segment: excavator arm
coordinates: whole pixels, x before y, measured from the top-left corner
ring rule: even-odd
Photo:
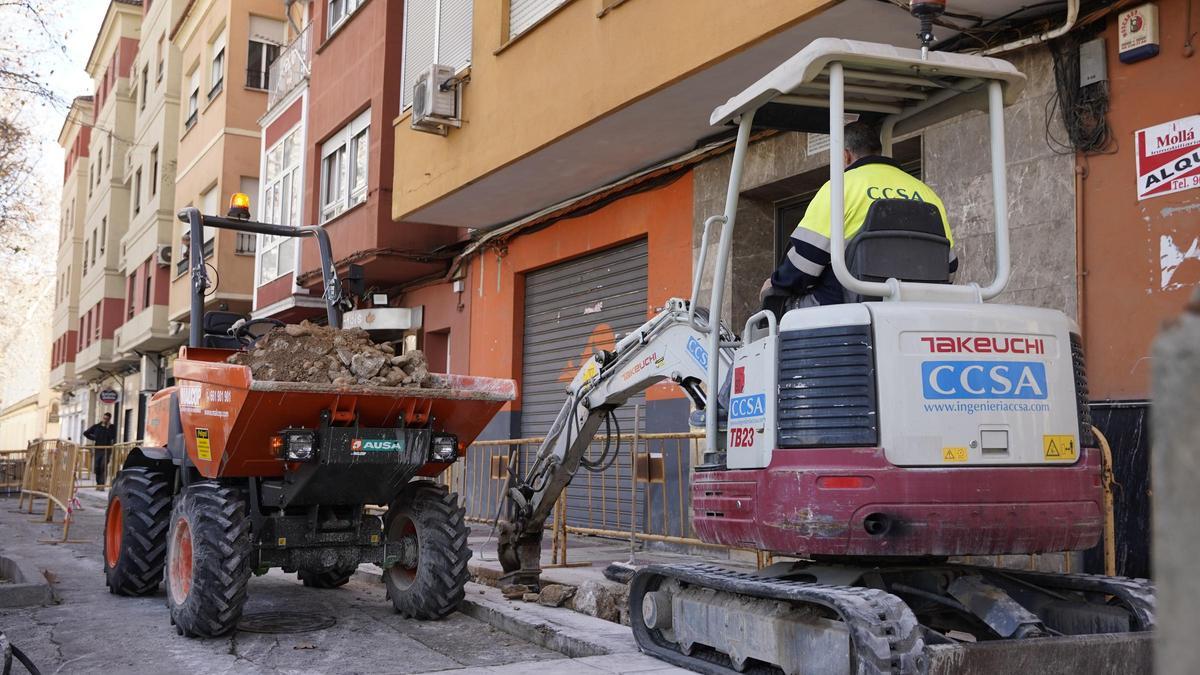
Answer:
[[[619,341],[611,351],[599,351],[587,360],[567,387],[567,400],[549,430],[524,478],[512,478],[506,495],[508,501],[507,518],[499,524],[498,554],[508,582],[537,587],[540,574],[541,541],[545,522],[553,510],[556,501],[580,468],[601,471],[617,458],[614,444],[608,442],[599,458],[588,459],[588,451],[602,425],[611,439],[616,421],[613,412],[638,393],[659,382],[670,380],[682,388],[699,409],[704,407],[706,398],[702,387],[708,375],[707,318],[701,311],[691,312],[685,300],[671,299],[660,313]],[[731,363],[735,338],[721,326],[722,347],[718,355],[720,372],[726,372]]]

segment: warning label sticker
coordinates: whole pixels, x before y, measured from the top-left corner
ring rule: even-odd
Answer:
[[[943,462],[966,462],[968,459],[968,449],[965,447],[944,447],[942,450],[942,458]]]
[[[1043,439],[1044,459],[1051,461],[1072,461],[1077,459],[1077,451],[1073,435],[1044,435]]]
[[[209,430],[205,428],[197,428],[195,433],[196,441],[197,457],[202,460],[212,461]]]

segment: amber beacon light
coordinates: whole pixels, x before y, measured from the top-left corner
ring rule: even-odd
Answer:
[[[250,198],[247,194],[238,192],[232,195],[228,212],[228,217],[246,220],[250,218]]]

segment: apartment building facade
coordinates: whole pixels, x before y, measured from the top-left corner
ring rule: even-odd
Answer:
[[[722,211],[729,165],[729,130],[709,127],[709,112],[818,36],[833,36],[912,46],[914,23],[902,7],[870,1],[769,3],[508,0],[496,12],[493,3],[434,3],[433,19],[406,24],[405,92],[431,63],[448,66],[461,99],[460,124],[432,134],[413,129],[408,97],[396,125],[393,219],[471,228],[474,234],[441,282],[406,288],[396,302],[467,314],[450,346],[471,373],[520,379],[522,397],[499,416],[488,433],[510,437],[540,436],[561,404],[561,388],[588,355],[641,323],[669,296],[688,297],[705,219]],[[1195,94],[1172,85],[1196,69],[1186,54],[1185,1],[1158,1],[1163,54],[1129,66],[1118,59],[1120,15],[1103,7],[1069,13],[1058,7],[1032,12],[1013,1],[956,7],[996,30],[987,47],[1029,75],[1023,97],[1007,111],[1013,277],[1001,301],[1056,308],[1081,319],[1094,376],[1092,396],[1131,485],[1146,477],[1144,423],[1149,345],[1158,324],[1181,311],[1196,284],[1194,205],[1200,190],[1177,192],[1149,205],[1134,196],[1134,138],[1138,129],[1184,117],[1196,108]],[[758,290],[785,250],[787,237],[829,171],[823,136],[776,132],[753,143],[741,187],[742,202],[723,317],[736,327],[756,308]],[[986,119],[971,113],[897,142],[896,159],[935,188],[948,207],[965,281],[990,279],[992,259]],[[1065,91],[1056,79],[1082,43],[1104,37],[1108,121],[1115,144],[1094,154],[1074,153],[1061,113]],[[653,432],[686,429],[687,402],[672,388],[654,387],[646,393],[644,426]],[[1121,537],[1145,525],[1148,509],[1144,491],[1129,496]],[[1148,572],[1144,548],[1125,557],[1131,575]],[[935,35],[946,48],[967,48],[949,27],[939,26]],[[1137,306],[1138,328],[1112,314]],[[470,44],[466,57],[441,51],[454,44]],[[1041,44],[1063,22],[1066,39]],[[1123,215],[1119,221],[1106,218],[1116,201]],[[705,274],[700,297],[707,297],[711,274]],[[1141,218],[1149,229],[1121,226]],[[422,25],[431,42],[412,35]],[[1005,44],[1015,33],[1033,39]]]
[[[130,224],[130,188],[126,181],[126,156],[133,143],[135,115],[133,64],[138,51],[143,4],[134,0],[120,0],[109,5],[87,63],[87,71],[94,83],[91,119],[84,122],[90,126],[86,184],[79,262],[79,286],[76,323],[77,333],[73,385],[64,392],[63,410],[72,427],[63,431],[75,438],[102,413],[113,413],[118,426],[125,423],[120,411],[123,373],[133,362],[116,351],[116,333],[124,319],[126,282],[122,265],[121,244]],[[118,392],[117,401],[110,392]]]
[[[174,23],[168,38],[181,53],[181,82],[174,211],[193,205],[210,214],[223,214],[233,193],[258,194],[261,136],[258,120],[266,112],[269,63],[285,40],[284,3],[274,0],[198,0],[187,4],[181,17]],[[228,231],[205,231],[204,242],[190,242],[185,224],[175,222],[168,315],[171,321],[186,322],[189,306],[188,246],[202,245],[213,284],[206,298],[206,309],[247,313],[251,311],[256,243],[256,236]],[[252,216],[256,216],[258,205],[252,203]]]
[[[89,191],[92,191],[90,157],[93,111],[93,97],[80,95],[73,100],[59,134],[58,141],[64,152],[64,178],[60,201],[60,219],[52,327],[52,338],[48,384],[53,389],[64,392],[77,389],[80,382],[74,373],[80,333],[79,316],[79,301],[85,220]],[[83,414],[82,407],[77,404],[70,406],[70,414],[63,414],[62,431],[77,433]]]
[[[262,204],[270,222],[291,225],[320,224],[329,233],[339,273],[346,275],[353,264],[374,290],[381,291],[445,269],[438,250],[460,239],[458,229],[414,222],[392,223],[390,197],[395,158],[390,125],[400,112],[402,89],[404,3],[319,1],[294,5],[293,23],[300,31],[273,68],[273,86],[281,89],[264,118]],[[289,319],[320,312],[320,278],[315,244],[286,238],[263,237],[258,266],[255,315]]]
[[[115,352],[128,364],[120,390],[119,418],[121,422],[120,439],[127,441],[139,439],[145,418],[145,406],[148,396],[166,384],[164,364],[169,356],[180,344],[185,333],[172,327],[167,314],[171,275],[171,245],[175,224],[175,177],[177,158],[181,70],[180,54],[168,39],[169,31],[181,15],[187,0],[162,0],[144,4],[140,45],[132,65],[133,141],[123,163],[124,183],[129,188],[129,225],[120,244],[120,266],[125,276],[121,324],[115,331]]]

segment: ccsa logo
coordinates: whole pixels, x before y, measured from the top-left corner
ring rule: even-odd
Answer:
[[[730,399],[730,419],[736,420],[758,418],[765,416],[765,394],[757,394],[748,396],[737,397]]]
[[[1044,363],[1038,362],[987,361],[928,361],[922,363],[923,394],[925,399],[1046,399],[1048,395]]]

